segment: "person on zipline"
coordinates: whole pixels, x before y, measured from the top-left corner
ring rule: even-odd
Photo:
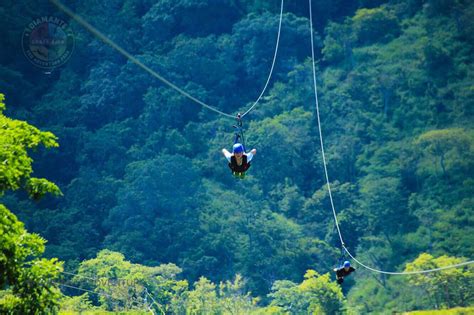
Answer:
[[[256,153],[256,149],[252,149],[250,152],[246,153],[243,145],[238,142],[238,137],[236,137],[236,142],[233,146],[233,152],[231,153],[224,148],[222,151],[223,154],[229,162],[228,165],[231,170],[233,175],[242,179],[245,177],[245,173],[249,168],[251,164],[250,163]]]
[[[222,152],[228,161],[228,165],[231,170],[233,175],[241,179],[245,178],[245,172],[249,169],[251,165],[250,163],[256,153],[256,149],[252,149],[249,153],[246,153],[244,143],[245,143],[242,124],[242,116],[239,112],[236,117],[237,121],[237,124],[233,126],[236,130],[234,143],[232,153],[231,153],[224,148]],[[242,138],[242,144],[240,141]]]
[[[340,267],[333,270],[336,272],[337,282],[338,284],[342,284],[344,280],[344,276],[345,277],[349,275],[356,270],[352,267],[349,261],[345,261],[343,265],[343,266]]]

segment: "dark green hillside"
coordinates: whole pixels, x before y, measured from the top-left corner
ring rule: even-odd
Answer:
[[[45,255],[65,261],[64,269],[77,275],[62,278],[65,283],[102,294],[63,299],[63,310],[103,308],[110,311],[147,309],[145,288],[160,301],[151,308],[177,314],[271,314],[334,313],[362,314],[473,306],[474,279],[472,265],[428,275],[392,276],[370,272],[352,262],[357,271],[338,287],[332,271],[340,258],[340,245],[331,210],[320,149],[313,88],[308,3],[300,0],[285,4],[277,59],[269,87],[257,106],[243,119],[247,149],[258,149],[244,181],[233,178],[220,149],[232,147],[235,121],[202,107],[162,83],[62,13],[52,3],[30,4],[6,1],[0,5],[1,25],[5,31],[0,56],[0,91],[6,95],[9,106],[6,116],[25,120],[58,136],[59,149],[31,151],[36,175],[55,181],[64,195],[59,198],[46,197],[37,202],[20,193],[7,192],[1,200],[30,230],[48,240]],[[320,114],[330,182],[341,230],[348,248],[359,260],[377,269],[401,272],[434,268],[474,260],[474,4],[460,0],[323,1],[312,1]],[[65,1],[66,5],[147,66],[198,99],[232,116],[252,105],[262,91],[272,63],[280,15],[280,1],[206,0],[118,0],[102,2],[90,1]],[[75,35],[75,51],[68,62],[48,75],[28,62],[18,44],[25,26],[35,17],[54,14],[69,22]],[[79,280],[81,276],[132,280],[132,290]],[[62,292],[70,296],[84,293],[70,288]]]

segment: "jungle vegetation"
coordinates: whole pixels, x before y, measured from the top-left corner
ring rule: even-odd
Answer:
[[[262,101],[243,120],[247,147],[259,150],[244,181],[232,177],[220,149],[233,145],[234,121],[210,112],[160,83],[45,1],[1,1],[0,24],[5,36],[0,37],[0,145],[0,311],[11,314],[94,311],[127,311],[175,314],[374,314],[474,306],[474,270],[472,266],[435,273],[402,277],[372,273],[360,268],[339,287],[332,272],[340,258],[340,246],[333,220],[322,164],[313,93],[308,6],[305,0],[285,3],[278,56],[270,86]],[[335,205],[347,247],[364,263],[380,270],[410,271],[434,268],[474,259],[474,2],[461,0],[313,0],[318,87],[322,129]],[[95,1],[64,1],[68,6],[148,66],[189,93],[232,115],[249,107],[259,95],[270,69],[277,34],[280,0],[127,0]],[[51,14],[70,22],[76,41],[74,53],[65,65],[48,74],[28,63],[19,44],[24,28],[33,18]]]

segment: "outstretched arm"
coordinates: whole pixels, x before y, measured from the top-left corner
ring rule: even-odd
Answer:
[[[232,154],[227,150],[225,148],[221,150],[223,151],[222,152],[224,156],[225,156],[229,163],[230,163]]]
[[[253,157],[256,153],[256,149],[252,149],[250,152],[246,153],[247,158],[247,162],[250,162],[253,158]]]

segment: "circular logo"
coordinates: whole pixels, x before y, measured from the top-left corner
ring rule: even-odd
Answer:
[[[69,59],[73,51],[75,43],[74,35],[68,24],[59,18],[51,16],[46,16],[34,20],[24,30],[22,38],[22,49],[27,59],[35,66],[45,69],[53,69],[62,65]]]

